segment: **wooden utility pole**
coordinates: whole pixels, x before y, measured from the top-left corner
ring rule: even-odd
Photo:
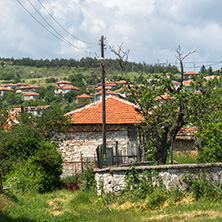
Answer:
[[[102,78],[102,126],[103,142],[103,159],[107,158],[106,157],[106,115],[105,98],[105,78],[104,61],[104,38],[105,37],[101,36],[101,62]]]

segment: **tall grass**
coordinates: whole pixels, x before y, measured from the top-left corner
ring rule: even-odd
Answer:
[[[197,156],[198,158],[198,152],[196,151],[173,151],[173,160],[177,163],[181,164],[190,163],[198,163]],[[169,154],[167,159],[167,163],[171,163],[170,162],[171,155]]]

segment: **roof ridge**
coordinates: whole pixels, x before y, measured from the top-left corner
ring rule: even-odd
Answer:
[[[79,112],[86,109],[90,108],[92,106],[97,106],[102,103],[102,100],[98,100],[100,101],[93,102],[83,107],[69,112],[65,114],[65,116],[78,112]],[[127,100],[122,99],[115,96],[110,95],[106,97],[106,100],[110,98],[112,98],[121,102],[126,103],[124,104],[135,106],[133,107],[138,108],[138,106],[131,102],[130,102]]]

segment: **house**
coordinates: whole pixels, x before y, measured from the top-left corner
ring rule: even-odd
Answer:
[[[62,84],[64,85],[57,86],[54,90],[54,92],[56,95],[68,93],[68,92],[73,91],[78,94],[79,94],[80,90],[78,87],[72,85],[66,84]]]
[[[105,81],[105,87],[111,87],[111,88],[116,86],[116,84],[111,81]],[[102,83],[99,83],[98,86],[102,86]]]
[[[187,71],[189,72],[185,72],[184,75],[184,80],[188,80],[192,77],[190,76],[199,76],[199,73],[192,71]]]
[[[0,85],[1,87],[5,87],[11,89],[13,89],[15,86],[15,84],[11,83],[7,84],[2,84]]]
[[[89,95],[84,93],[85,94],[79,95],[77,95],[76,98],[76,104],[80,105],[84,104],[85,105],[91,102],[92,102],[92,96]]]
[[[102,100],[88,104],[88,105],[65,114],[70,117],[71,124],[67,130],[67,134],[60,133],[53,136],[52,140],[58,144],[58,148],[61,152],[64,159],[63,170],[63,176],[72,175],[73,171],[72,165],[69,164],[75,161],[79,161],[81,154],[84,158],[93,159],[96,155],[96,148],[101,145],[103,140],[102,133]],[[141,122],[143,118],[136,110],[137,106],[130,102],[113,96],[106,96],[106,129],[107,131],[106,136],[107,146],[115,147],[116,141],[118,141],[118,146],[119,154],[123,156],[127,159],[134,159],[137,154],[138,142],[136,134],[136,128],[135,124]]]
[[[61,80],[63,81],[56,82],[57,86],[68,85],[72,84],[71,83],[70,81]]]
[[[95,101],[101,100],[102,98],[102,91],[98,91],[100,92],[95,93],[94,100]],[[106,95],[109,96],[110,95],[120,97],[120,95],[119,94],[115,92],[110,90],[106,90]]]
[[[20,106],[15,106],[13,107],[13,111],[10,112],[14,115],[14,116],[22,112],[25,112],[30,113],[36,116],[41,116],[44,111],[48,110],[52,110],[52,107],[49,105],[46,105],[42,106],[30,106],[26,107]]]
[[[15,90],[8,88],[0,86],[0,96],[4,96],[7,92],[15,92]]]
[[[39,98],[40,94],[39,93],[32,92],[24,94],[24,101],[31,100],[35,100]]]
[[[15,86],[17,88],[24,86],[28,86],[27,85],[26,83],[16,83]]]
[[[23,86],[16,88],[16,93],[24,93],[35,92],[37,88],[40,88],[38,86],[30,85],[26,85],[28,86]]]
[[[198,131],[197,130],[197,127],[194,127],[189,126],[185,127],[182,127],[178,133],[174,141],[173,148],[175,151],[180,152],[195,153],[197,154],[197,150],[196,152],[194,145],[195,141],[194,132]]]

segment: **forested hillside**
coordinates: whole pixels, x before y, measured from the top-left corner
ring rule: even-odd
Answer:
[[[62,107],[63,111],[66,112],[74,109],[77,107],[75,97],[79,94],[85,93],[89,95],[94,95],[97,84],[101,82],[101,70],[100,61],[96,58],[83,58],[79,60],[71,59],[62,59],[42,60],[44,59],[36,60],[29,58],[16,59],[12,58],[0,58],[0,84],[17,83],[25,83],[29,85],[39,86],[36,91],[39,95],[39,99],[24,101],[24,94],[20,93],[8,92],[2,97],[0,99],[0,106],[11,108],[16,105],[31,106],[50,105],[53,107],[58,106]],[[161,73],[166,72],[174,76],[174,80],[179,80],[180,76],[178,68],[171,65],[165,66],[161,64],[150,65],[143,63],[125,62],[125,69],[131,79],[137,83],[141,83],[145,77],[149,74]],[[120,80],[121,71],[117,60],[109,59],[105,59],[104,63],[105,65],[106,81],[115,81]],[[69,81],[71,85],[79,88],[79,92],[70,91],[61,95],[55,95],[54,91],[57,85],[56,83],[61,80],[65,80]],[[111,88],[113,90],[117,90],[119,86]],[[213,73],[211,68],[211,73]]]

